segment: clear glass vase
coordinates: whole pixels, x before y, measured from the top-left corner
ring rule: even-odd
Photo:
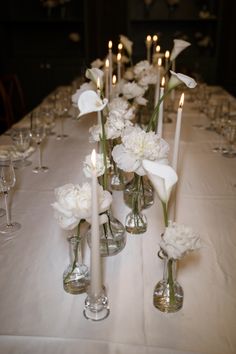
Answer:
[[[82,260],[81,243],[81,237],[75,235],[68,238],[70,253],[70,263],[66,270],[64,271],[63,276],[63,286],[65,291],[71,294],[80,294],[86,292],[87,287],[89,283],[89,274],[88,267],[84,264]]]
[[[154,290],[153,299],[153,303],[156,308],[163,312],[170,313],[176,312],[182,308],[183,304],[183,300],[184,294],[181,285],[177,282],[176,277],[176,266],[177,261],[173,259],[168,259],[166,256],[164,259],[164,266],[163,279],[157,283]]]
[[[117,167],[115,162],[113,160],[113,167],[110,178],[110,185],[112,190],[121,191],[125,189],[126,179],[123,171]]]
[[[117,254],[122,251],[126,244],[126,234],[125,229],[122,223],[112,215],[112,211],[110,210],[106,212],[107,218],[107,222],[99,226],[100,236],[100,255],[103,257],[112,256]],[[87,236],[87,240],[90,248],[91,246],[91,231],[89,228]]]
[[[145,209],[153,205],[154,201],[154,190],[147,176],[140,176],[136,174],[134,174],[134,176],[132,180],[126,184],[124,191],[124,201],[127,206],[131,208],[132,208],[133,200],[133,196],[135,192],[139,189],[141,209]]]
[[[126,231],[132,234],[141,234],[147,231],[147,220],[146,216],[142,213],[142,209],[141,204],[142,197],[141,193],[137,190],[133,192],[132,199],[132,206],[131,211],[126,217],[125,221],[125,225]]]

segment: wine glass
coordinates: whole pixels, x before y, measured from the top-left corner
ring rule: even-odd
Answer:
[[[21,225],[17,222],[12,222],[9,210],[8,200],[9,190],[13,187],[14,187],[16,180],[14,169],[12,162],[10,157],[10,159],[0,166],[0,190],[4,195],[5,200],[6,214],[7,222],[3,224],[0,225],[0,233],[7,234],[14,232],[21,228]]]
[[[57,139],[60,140],[65,138],[69,136],[68,135],[64,133],[64,121],[65,115],[68,111],[69,107],[68,100],[64,97],[60,97],[59,95],[59,97],[55,104],[55,109],[56,113],[60,120],[60,131],[57,135]]]
[[[233,148],[234,143],[236,139],[236,122],[228,121],[228,123],[226,129],[225,128],[226,133],[225,133],[227,141],[228,141],[229,145],[228,149],[221,154],[225,157],[231,158],[236,157],[236,152]]]
[[[31,130],[31,134],[32,140],[36,143],[38,152],[38,166],[36,166],[33,170],[34,173],[45,172],[49,171],[48,170],[48,167],[42,165],[42,148],[41,144],[45,137],[46,136],[45,127],[44,123],[42,119],[36,118],[38,119],[34,120],[33,125]]]
[[[29,149],[31,141],[31,133],[29,128],[19,128],[13,130],[11,136],[13,142],[15,146],[20,153],[22,153],[22,158],[21,160],[14,163],[16,167],[23,167],[28,166],[32,164],[32,162],[28,160],[27,159],[26,151]]]

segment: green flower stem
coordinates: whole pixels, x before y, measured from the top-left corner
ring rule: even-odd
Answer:
[[[172,89],[173,88],[169,89],[168,89],[159,100],[153,112],[148,125],[146,131],[147,132],[149,132],[151,130],[155,130],[155,128],[157,124],[158,120],[158,116],[160,105],[162,102],[168,95]]]
[[[72,265],[72,269],[71,270],[67,275],[64,280],[65,284],[70,277],[76,267],[76,266],[78,262],[78,251],[79,243],[81,242],[80,231],[80,227],[85,220],[80,220],[80,221],[77,227],[77,231],[76,242],[75,249],[73,249],[73,253],[74,257]]]
[[[167,283],[169,284],[170,296],[170,303],[172,306],[175,302],[174,285],[173,276],[172,267],[173,263],[173,259],[168,259],[167,264],[168,270],[168,274]]]
[[[168,214],[167,207],[167,203],[165,203],[162,201],[161,200],[163,210],[163,214],[164,218],[165,227],[168,227]]]

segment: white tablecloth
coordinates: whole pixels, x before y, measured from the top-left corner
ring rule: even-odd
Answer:
[[[0,234],[0,354],[49,354],[53,353],[106,354],[184,354],[188,353],[209,354],[236,354],[236,240],[235,236],[236,224],[236,159],[228,159],[211,151],[219,139],[218,134],[194,127],[194,124],[208,124],[206,117],[200,114],[187,103],[184,108],[181,142],[177,204],[177,221],[191,226],[200,233],[203,243],[202,249],[187,256],[179,264],[178,279],[184,290],[184,305],[182,310],[173,314],[165,314],[158,311],[152,304],[152,297],[155,284],[162,278],[163,266],[162,261],[157,257],[158,245],[163,227],[162,210],[157,198],[153,207],[145,211],[148,219],[148,231],[142,235],[127,235],[127,243],[125,249],[118,255],[103,259],[104,281],[108,294],[111,313],[106,320],[96,323],[86,320],[82,313],[86,294],[78,295],[70,295],[63,290],[62,274],[69,262],[69,253],[66,239],[67,233],[61,230],[54,219],[51,204],[54,200],[54,188],[70,182],[81,183],[85,180],[81,168],[85,155],[91,152],[93,145],[88,143],[88,129],[96,118],[92,114],[78,121],[67,118],[65,128],[70,137],[62,141],[57,141],[52,135],[44,145],[43,156],[44,163],[50,167],[48,173],[36,175],[32,173],[32,166],[16,170],[17,183],[12,194],[12,218],[22,224],[21,230],[14,234],[12,240]],[[129,209],[124,205],[121,192],[114,192],[114,213],[123,222]],[[173,142],[175,123],[164,125],[164,135],[169,143]],[[89,264],[89,250],[85,243],[85,263]],[[1,136],[0,143],[4,144],[9,142],[9,137]],[[31,158],[34,165],[38,160],[34,153]],[[0,222],[5,221],[3,216]]]

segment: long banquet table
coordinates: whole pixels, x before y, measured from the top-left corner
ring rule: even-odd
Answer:
[[[159,312],[152,303],[154,285],[162,278],[163,262],[157,257],[158,243],[164,227],[161,208],[157,197],[153,206],[145,211],[148,221],[148,231],[141,235],[127,235],[127,245],[120,254],[103,259],[103,275],[110,306],[110,315],[106,320],[99,322],[88,321],[82,315],[86,294],[70,295],[63,290],[62,275],[69,262],[67,239],[68,232],[61,230],[54,219],[51,204],[54,200],[54,188],[67,183],[82,183],[85,179],[81,168],[85,155],[91,152],[93,145],[88,142],[88,129],[97,118],[92,114],[78,120],[67,118],[65,128],[70,137],[61,141],[52,136],[44,143],[43,160],[50,168],[47,174],[32,174],[32,166],[16,170],[17,183],[12,194],[12,218],[22,224],[22,229],[8,237],[0,234],[0,354],[49,354],[53,353],[106,354],[191,354],[236,354],[236,221],[236,159],[228,159],[211,150],[220,139],[216,133],[198,127],[209,124],[209,120],[193,108],[193,104],[186,102],[184,109],[181,141],[177,203],[177,221],[190,226],[200,234],[203,244],[200,251],[187,255],[179,264],[178,279],[184,290],[184,306],[178,313],[170,314]],[[124,205],[121,192],[114,192],[114,215],[123,222],[129,209]],[[173,123],[164,125],[164,137],[172,146],[175,127]],[[85,241],[84,248],[84,261],[89,265],[89,250]],[[9,137],[1,135],[0,144],[10,143]],[[37,161],[37,153],[31,156],[34,165]]]

